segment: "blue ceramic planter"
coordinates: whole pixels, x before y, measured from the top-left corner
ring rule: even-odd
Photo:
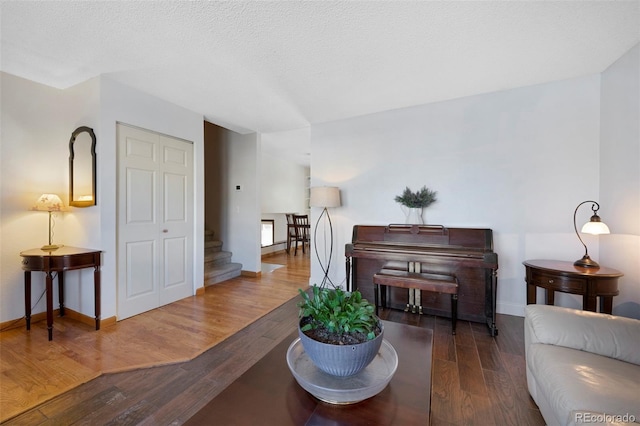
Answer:
[[[371,363],[378,353],[383,340],[383,328],[382,323],[379,323],[382,331],[375,339],[356,345],[336,345],[319,342],[308,337],[298,327],[299,336],[305,352],[317,367],[321,370],[331,375],[344,377],[356,374],[362,370]]]

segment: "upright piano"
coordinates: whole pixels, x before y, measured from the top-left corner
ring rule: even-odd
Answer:
[[[458,319],[486,323],[492,336],[497,335],[496,320],[496,297],[498,258],[493,249],[492,229],[460,228],[448,228],[438,225],[392,225],[387,226],[355,225],[353,229],[352,243],[345,245],[347,290],[358,290],[370,301],[375,300],[372,276],[382,268],[410,271],[419,268],[422,273],[432,273],[454,276],[458,279]],[[426,293],[422,291],[421,298],[422,311],[429,314],[447,317],[451,317],[451,302],[448,294]],[[406,289],[390,287],[387,302],[388,308],[403,309],[408,305],[409,293]]]

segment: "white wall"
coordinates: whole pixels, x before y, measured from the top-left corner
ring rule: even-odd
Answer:
[[[304,151],[308,150],[309,140],[309,128],[261,134],[261,205],[261,219],[271,219],[275,221],[275,241],[286,241],[288,230],[285,213],[308,214],[308,185],[309,167],[300,163]],[[263,255],[285,249],[286,245],[280,244],[260,249]]]
[[[48,239],[48,215],[42,212],[28,211],[40,194],[47,192],[57,193],[68,207],[69,174],[68,163],[69,154],[68,145],[72,132],[82,124],[97,129],[99,86],[96,78],[66,90],[55,89],[4,73],[0,73],[1,97],[0,194],[0,322],[24,317],[24,279],[19,252],[44,245]],[[54,232],[54,243],[84,247],[100,248],[99,213],[98,207],[80,208],[69,207],[66,212],[56,214]],[[66,307],[93,316],[93,274],[91,270],[69,271],[65,277]],[[34,306],[44,290],[44,273],[33,272],[32,277],[32,299],[33,313],[46,311],[44,298]],[[57,292],[57,279],[54,283],[54,292]],[[96,149],[100,157],[100,144]]]
[[[341,188],[342,207],[331,210],[335,236],[335,250],[330,276],[335,283],[344,280],[344,243],[351,242],[352,225],[402,223],[406,220],[394,197],[407,186],[415,190],[424,185],[438,192],[438,201],[425,211],[426,223],[457,227],[485,227],[493,229],[495,251],[499,254],[498,312],[521,315],[526,301],[523,260],[545,258],[572,261],[582,256],[581,246],[573,231],[573,212],[578,202],[599,197],[599,113],[600,77],[597,75],[375,114],[311,126],[311,186],[334,185]],[[560,293],[558,303],[579,307],[581,299]],[[310,283],[319,283],[322,276],[319,266],[312,255],[312,271]],[[592,257],[598,259],[598,240],[586,238]],[[320,209],[312,209],[312,222],[316,220]],[[588,221],[588,212],[578,220]]]
[[[286,218],[285,214],[277,214],[261,213],[261,220],[274,220],[274,243],[282,242],[286,241],[286,231],[287,227]],[[279,246],[277,250],[266,250],[270,247],[263,247],[261,251],[263,255],[269,253],[283,249]]]
[[[306,177],[309,169],[305,167],[267,153],[261,153],[261,160],[262,169],[261,176],[261,209],[263,213],[304,213],[306,208],[305,204],[306,196]]]
[[[100,118],[100,130],[97,134],[98,144],[101,148],[101,153],[98,159],[98,174],[100,178],[98,182],[98,201],[101,206],[101,231],[104,236],[101,249],[104,250],[102,274],[102,312],[104,318],[116,314],[116,198],[117,157],[116,152],[116,124],[120,122],[193,142],[194,146],[195,226],[194,251],[194,289],[204,285],[204,171],[203,116],[121,84],[105,77],[101,77]]]
[[[196,206],[195,210],[196,236],[194,246],[194,288],[203,286],[203,116],[137,91],[104,77],[97,78],[65,90],[54,89],[2,73],[2,104],[1,189],[0,226],[1,230],[0,321],[16,319],[24,315],[23,275],[20,266],[19,251],[43,245],[47,235],[47,219],[44,213],[26,211],[41,193],[48,191],[59,193],[64,201],[68,201],[68,142],[73,130],[82,124],[94,128],[97,139],[97,206],[83,209],[73,208],[58,219],[55,242],[103,250],[102,283],[102,318],[116,316],[116,122],[121,122],[192,141],[194,145]],[[65,273],[66,305],[88,316],[93,316],[92,274],[90,269]],[[33,274],[33,297],[35,302],[44,287],[44,278]],[[46,306],[41,301],[32,312],[43,312]]]
[[[612,234],[600,236],[601,254],[600,263],[622,271],[625,275],[619,282],[620,295],[614,298],[613,314],[640,319],[640,45],[637,45],[602,73],[601,94],[601,115],[600,216],[610,227]]]
[[[223,218],[222,230],[222,239],[225,249],[233,253],[233,261],[241,263],[243,271],[257,272],[261,270],[260,263],[260,196],[261,184],[259,180],[260,173],[260,142],[259,135],[254,133],[245,135],[230,132],[225,140],[224,154],[226,158],[223,175],[225,191],[222,204],[227,207],[226,218]],[[240,191],[235,190],[237,185],[241,187]]]

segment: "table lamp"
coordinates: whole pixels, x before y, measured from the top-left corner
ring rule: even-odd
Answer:
[[[610,231],[607,225],[603,222],[601,220],[597,213],[600,207],[597,202],[588,200],[580,203],[576,208],[574,212],[574,229],[580,241],[585,249],[585,253],[582,258],[574,262],[574,266],[593,268],[598,268],[601,266],[589,257],[587,247],[581,238],[578,232],[576,222],[576,215],[580,206],[586,203],[593,203],[591,207],[593,214],[590,219],[590,221],[584,224],[581,230],[582,233],[588,233],[593,235],[610,234]]]
[[[49,250],[47,251],[55,250],[63,246],[53,244],[53,230],[55,225],[55,221],[53,218],[53,212],[63,211],[64,205],[58,195],[54,194],[42,194],[31,209],[35,211],[47,211],[49,214],[49,233],[48,244],[41,247],[42,250]]]

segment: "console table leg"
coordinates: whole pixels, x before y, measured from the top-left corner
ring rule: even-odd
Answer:
[[[611,315],[613,311],[613,296],[604,296],[600,297],[600,312]]]
[[[583,310],[592,311],[592,312],[596,312],[596,307],[597,305],[596,300],[596,296],[591,296],[587,294],[586,293],[583,297]]]
[[[52,274],[49,270],[46,273],[46,307],[47,311],[46,314],[47,320],[48,340],[50,341],[52,340],[53,322],[53,281]]]
[[[59,271],[57,272],[58,278],[58,285],[59,309],[60,315],[62,318],[65,314],[64,297],[64,273],[63,271]]]
[[[24,271],[25,289],[25,310],[26,330],[30,330],[31,310],[31,271]]]
[[[95,318],[95,322],[96,330],[100,330],[101,306],[101,290],[100,271],[100,267],[96,266],[94,270],[94,288]]]
[[[550,289],[546,289],[546,304],[549,305],[553,306],[555,303],[554,301],[555,291]]]
[[[612,305],[613,297],[611,296],[601,296],[600,299],[600,312],[603,313],[608,314],[612,314]]]

